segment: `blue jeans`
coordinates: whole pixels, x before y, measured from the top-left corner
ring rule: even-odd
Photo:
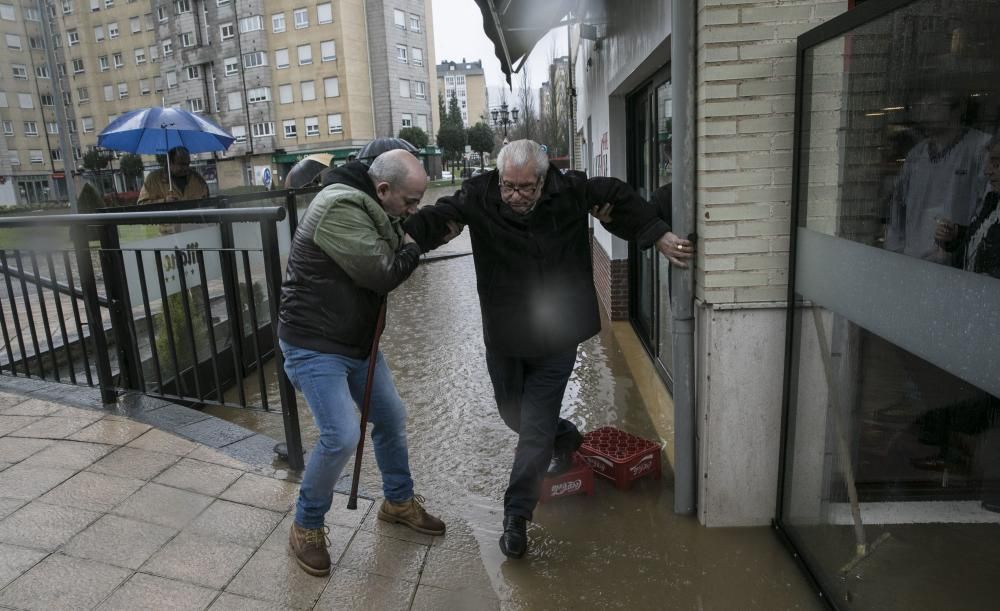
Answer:
[[[311,529],[323,527],[325,515],[331,507],[333,490],[345,465],[355,453],[360,437],[360,411],[367,377],[368,359],[359,359],[309,350],[279,341],[285,359],[284,368],[293,385],[302,392],[309,406],[320,434],[307,463],[298,498],[295,521],[301,527]],[[377,355],[368,421],[373,425],[371,434],[376,460],[382,476],[384,497],[392,502],[405,501],[413,496],[413,485],[408,462],[405,407],[397,392],[390,372],[381,352]]]

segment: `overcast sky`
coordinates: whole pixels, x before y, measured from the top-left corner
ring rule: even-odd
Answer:
[[[470,61],[482,59],[492,105],[498,103],[497,99],[501,86],[506,88],[505,78],[494,52],[492,44],[483,31],[481,12],[474,0],[432,0],[436,59],[438,63],[447,60],[459,62],[463,57]],[[546,79],[547,67],[553,42],[556,46],[555,57],[567,55],[566,28],[561,26],[543,37],[529,56],[527,67],[532,88],[537,89]],[[517,87],[519,77],[515,75],[512,81]]]

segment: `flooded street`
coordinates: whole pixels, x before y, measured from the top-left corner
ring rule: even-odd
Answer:
[[[498,549],[503,496],[517,438],[497,415],[485,360],[479,307],[471,255],[423,263],[403,286],[392,293],[382,348],[409,411],[410,460],[417,492],[427,498],[429,508],[447,521],[448,535],[434,543],[468,557],[468,575],[453,575],[454,580],[491,583],[492,594],[508,609],[819,609],[791,558],[768,529],[705,529],[692,517],[674,516],[669,471],[661,481],[642,479],[627,492],[617,491],[608,481],[597,479],[595,496],[574,496],[539,505],[530,529],[531,546],[527,559],[508,562]],[[608,329],[580,346],[576,367],[565,396],[563,414],[585,432],[609,424],[649,439],[658,438],[616,340]],[[208,411],[279,439],[283,437],[280,415],[211,407]],[[381,483],[368,442],[360,489],[369,496],[380,497]],[[298,398],[305,447],[312,447],[317,434],[303,399]],[[458,252],[468,248],[467,234],[448,246]]]

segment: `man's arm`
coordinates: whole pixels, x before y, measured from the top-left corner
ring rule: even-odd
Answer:
[[[406,280],[418,265],[421,251],[418,245],[411,240],[404,240],[400,248],[393,250],[390,242],[380,236],[371,219],[362,210],[350,207],[337,207],[335,214],[330,207],[318,222],[313,237],[314,242],[344,270],[356,284],[383,295],[387,294]]]
[[[404,229],[415,241],[423,252],[435,249],[447,242],[453,235],[455,226],[466,225],[466,205],[467,191],[463,188],[451,195],[440,198],[435,204],[423,207],[404,221]]]

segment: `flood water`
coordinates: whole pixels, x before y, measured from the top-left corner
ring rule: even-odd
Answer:
[[[660,480],[642,479],[628,491],[618,491],[606,481],[597,480],[595,496],[572,496],[540,505],[530,530],[531,550],[522,561],[507,561],[498,548],[503,496],[517,438],[498,417],[485,364],[480,315],[472,257],[466,256],[422,264],[405,284],[391,294],[382,348],[409,411],[408,425],[411,468],[418,492],[428,499],[428,507],[449,522],[445,546],[470,556],[470,579],[485,574],[506,609],[819,609],[792,560],[769,529],[705,529],[694,518],[674,515],[669,472]],[[658,439],[614,336],[606,330],[579,347],[577,365],[566,392],[562,414],[584,431],[610,424],[645,438]],[[283,436],[280,415],[211,407],[211,412],[279,439]],[[368,442],[360,486],[364,494],[380,498],[381,483]],[[311,447],[317,434],[302,397],[298,399],[305,447]],[[467,247],[467,235],[450,245],[457,252]]]

